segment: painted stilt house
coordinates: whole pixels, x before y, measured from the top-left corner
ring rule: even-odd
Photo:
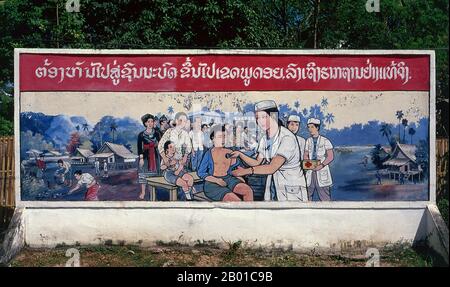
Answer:
[[[137,162],[138,156],[129,151],[125,146],[108,142],[105,142],[101,148],[97,152],[97,153],[90,156],[90,160],[93,162],[96,158],[100,163],[102,167],[106,160],[109,169],[125,169],[134,168],[137,166]]]
[[[400,180],[401,176],[405,180],[409,180],[413,181],[416,180],[420,181],[422,176],[422,171],[421,167],[417,163],[416,154],[416,146],[414,145],[403,144],[397,143],[389,159],[382,164],[385,166],[390,179]]]

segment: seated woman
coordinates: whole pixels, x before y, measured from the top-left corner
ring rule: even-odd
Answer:
[[[250,186],[246,184],[243,178],[231,176],[231,171],[239,165],[236,159],[233,159],[228,156],[233,150],[224,147],[226,134],[225,127],[220,125],[214,127],[210,134],[210,138],[214,146],[204,154],[197,173],[200,178],[205,180],[204,187],[204,192],[207,197],[214,201],[253,201],[253,191]]]

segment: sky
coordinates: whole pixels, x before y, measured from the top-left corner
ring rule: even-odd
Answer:
[[[399,123],[395,116],[396,110],[402,110],[406,119],[411,123],[416,122],[421,118],[429,116],[429,92],[406,92],[402,91],[376,92],[347,92],[325,91],[288,91],[272,92],[232,92],[168,93],[80,92],[23,92],[20,96],[20,104],[21,112],[41,112],[48,115],[55,115],[82,116],[88,120],[90,124],[94,124],[107,114],[116,117],[130,117],[139,121],[141,116],[147,113],[155,114],[160,113],[168,115],[168,107],[173,107],[175,112],[182,111],[187,112],[186,104],[192,103],[190,110],[199,110],[206,105],[212,111],[219,109],[225,112],[236,112],[238,105],[242,107],[248,103],[253,103],[263,100],[273,99],[278,104],[288,104],[293,108],[296,101],[300,102],[299,110],[308,109],[313,105],[320,105],[323,98],[328,99],[328,106],[322,108],[323,114],[332,113],[335,117],[335,121],[327,127],[341,129],[355,123],[364,124],[372,120],[394,124]]]

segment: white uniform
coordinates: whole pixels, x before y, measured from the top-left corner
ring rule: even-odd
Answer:
[[[323,162],[326,158],[326,151],[334,148],[329,139],[323,136],[319,135],[316,147],[317,159]],[[327,187],[332,185],[332,178],[330,170],[329,165],[328,165],[317,172],[317,178],[319,187]],[[306,140],[305,152],[308,152],[309,159],[312,159],[313,155],[314,144],[312,136]],[[306,174],[307,182],[308,186],[312,185],[311,184],[312,170],[308,170]]]
[[[305,150],[306,141],[303,137],[299,136],[297,136],[298,143],[300,148],[301,154],[301,159],[303,159],[303,157]]]
[[[80,176],[82,177],[78,180],[78,184],[82,185],[83,184],[90,185],[94,182],[95,178],[91,175],[87,173],[84,173]]]
[[[300,162],[300,152],[299,148],[292,148],[298,146],[298,144],[294,134],[284,127],[281,126],[278,133],[271,140],[272,144],[269,143],[264,135],[259,142],[258,149],[258,153],[270,162],[273,157],[280,155],[286,159],[285,163],[272,175],[267,176],[264,199],[267,201],[271,200],[271,192],[270,188],[273,177],[278,201],[289,201],[293,200],[298,201],[308,201],[306,182]]]
[[[203,143],[203,133],[200,131],[196,131],[192,130],[189,132],[189,136],[192,142],[192,147],[194,151],[201,150],[199,151],[203,151],[204,146]]]

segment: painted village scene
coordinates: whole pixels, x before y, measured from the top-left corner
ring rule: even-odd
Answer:
[[[20,96],[20,149],[21,199],[25,201],[299,201],[408,201],[429,200],[429,94],[425,92],[298,92],[289,92],[115,93],[25,92]]]

